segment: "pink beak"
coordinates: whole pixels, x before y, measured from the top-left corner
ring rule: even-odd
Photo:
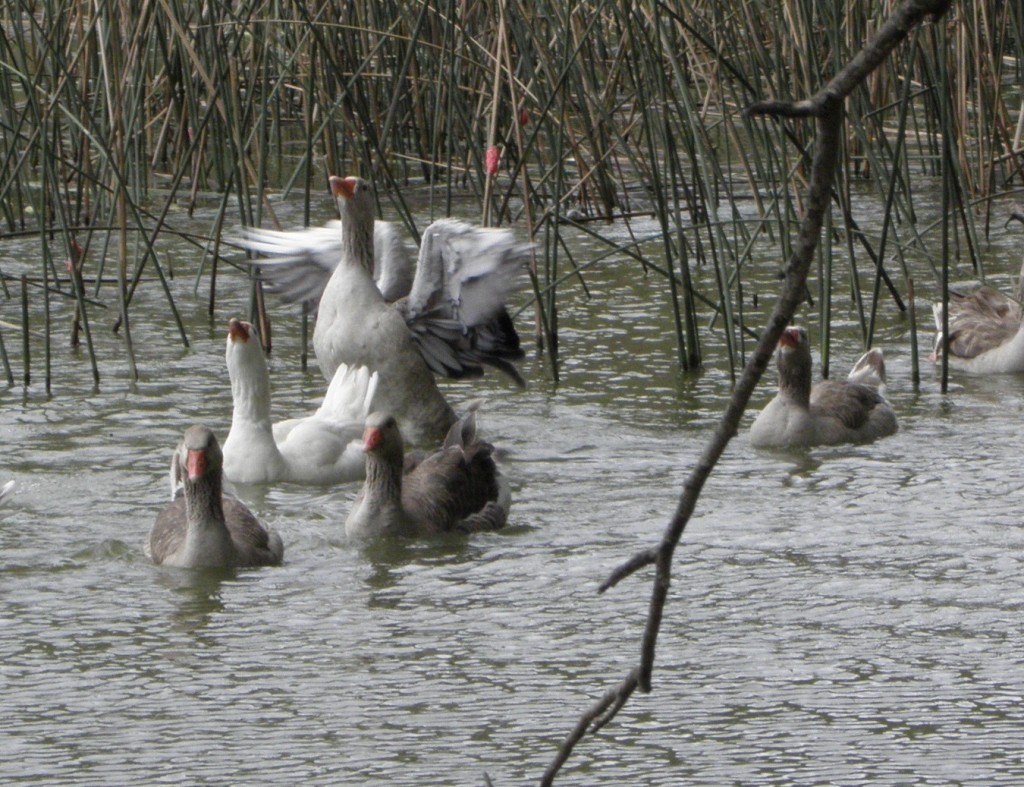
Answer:
[[[207,458],[205,452],[201,450],[189,450],[186,462],[186,467],[188,474],[189,480],[195,480],[206,472],[207,466]]]
[[[382,431],[378,428],[372,427],[367,427],[364,432],[363,438],[364,440],[364,452],[372,451],[380,445],[383,439]]]

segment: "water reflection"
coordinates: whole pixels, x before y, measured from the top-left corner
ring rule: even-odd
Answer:
[[[191,635],[199,634],[208,626],[215,615],[224,611],[222,587],[225,582],[237,580],[237,569],[185,569],[154,567],[155,579],[159,588],[166,591],[173,607],[170,620],[174,631]]]

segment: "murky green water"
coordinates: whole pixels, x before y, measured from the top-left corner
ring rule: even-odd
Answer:
[[[47,783],[482,784],[485,771],[497,785],[535,782],[581,712],[634,665],[649,592],[649,575],[641,574],[600,597],[594,589],[617,564],[659,539],[683,482],[729,395],[729,376],[718,358],[700,375],[677,374],[665,307],[650,305],[661,285],[611,265],[591,271],[592,301],[566,289],[562,319],[563,385],[552,387],[541,360],[524,364],[530,388],[520,393],[499,378],[447,387],[455,403],[483,396],[482,429],[504,452],[515,495],[508,529],[451,542],[357,548],[345,542],[342,524],[355,486],[326,491],[292,486],[242,489],[243,497],[287,542],[283,567],[217,575],[154,568],[141,553],[149,527],[166,498],[169,453],[187,424],[203,420],[225,436],[231,413],[223,348],[226,321],[245,303],[241,277],[223,276],[217,319],[207,324],[203,297],[192,296],[189,260],[179,260],[175,289],[195,346],[181,350],[157,287],[140,288],[133,323],[143,380],[132,386],[108,315],[93,320],[105,379],[95,392],[84,356],[56,345],[54,396],[42,392],[41,364],[32,388],[0,391],[1,478],[17,478],[16,501],[0,512],[0,780]],[[571,784],[882,783],[1018,783],[1024,775],[1024,659],[1020,466],[1024,378],[954,379],[954,392],[943,398],[931,369],[914,392],[905,326],[888,322],[881,329],[901,432],[875,445],[778,454],[754,452],[741,433],[710,481],[677,555],[675,581],[659,644],[654,693],[636,697],[607,729],[581,745],[563,774]],[[280,318],[272,367],[278,417],[310,412],[324,387],[316,371],[299,372],[297,322]],[[844,369],[859,352],[853,330],[837,330],[834,369]],[[990,270],[1016,270],[1019,262],[1012,238],[987,256]],[[0,265],[12,273],[22,262],[9,246]],[[15,303],[1,302],[2,319],[16,321]],[[755,404],[767,402],[773,382],[767,380]]]

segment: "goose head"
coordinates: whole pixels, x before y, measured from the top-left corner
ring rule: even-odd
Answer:
[[[364,179],[353,176],[344,177],[336,176],[331,176],[329,180],[331,191],[337,203],[343,221],[347,218],[356,222],[361,226],[369,226],[372,232],[373,222],[375,218],[375,201],[372,187],[370,183]]]
[[[186,491],[197,485],[208,483],[214,479],[219,479],[223,466],[223,455],[216,437],[209,428],[201,424],[196,424],[187,429],[176,453],[175,462],[176,479],[185,485]]]
[[[791,326],[783,330],[778,343],[777,362],[779,377],[779,390],[806,404],[809,399],[811,386],[812,364],[809,342],[806,331],[803,327]]]
[[[404,446],[396,419],[390,414],[379,412],[373,412],[366,418],[363,436],[363,450],[369,456],[388,463],[401,465],[404,458]]]

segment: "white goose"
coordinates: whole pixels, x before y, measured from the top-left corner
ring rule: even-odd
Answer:
[[[232,482],[245,484],[284,481],[313,484],[330,484],[361,480],[366,474],[360,439],[377,383],[377,376],[363,367],[339,366],[319,409],[309,417],[287,420],[271,425],[270,379],[263,351],[249,323],[233,318],[229,321],[225,357],[232,386],[233,410],[231,428],[223,448],[225,473]]]
[[[439,443],[457,419],[434,382],[434,373],[456,378],[481,375],[485,364],[501,369],[522,386],[522,379],[512,362],[523,356],[517,333],[503,304],[523,272],[530,246],[517,243],[508,229],[478,228],[450,218],[436,221],[425,230],[409,295],[391,304],[388,300],[402,288],[386,285],[386,296],[373,276],[374,270],[383,283],[397,279],[400,255],[388,251],[387,264],[374,268],[382,222],[374,222],[375,202],[370,184],[360,178],[331,176],[330,183],[340,211],[339,231],[279,234],[258,231],[247,244],[254,249],[275,253],[279,260],[260,260],[261,272],[287,300],[318,302],[319,308],[313,343],[321,370],[329,379],[339,364],[364,365],[381,375],[374,408],[395,415],[406,442],[418,445]]]
[[[1011,297],[986,285],[968,294],[950,291],[948,324],[950,337],[948,366],[953,369],[977,374],[1024,373],[1024,314],[1021,307],[1024,302],[1024,263],[1022,263],[1016,290]],[[937,363],[941,361],[944,344],[943,327],[943,307],[941,302],[933,305],[936,333],[934,348],[930,358]],[[1024,222],[1024,210],[1017,207],[1010,216]]]
[[[778,346],[777,361],[779,375],[778,394],[758,415],[750,429],[751,443],[756,447],[798,447],[866,442],[895,433],[898,427],[895,414],[879,389],[885,382],[884,360],[880,349],[871,349],[858,361],[846,381],[822,380],[812,386],[812,360],[806,331],[799,327],[788,327],[781,335]]]
[[[285,548],[279,535],[264,528],[248,508],[236,498],[223,492],[223,457],[217,439],[206,426],[196,425],[188,429],[175,452],[173,466],[181,487],[180,495],[158,514],[145,547],[146,554],[157,564],[185,568],[224,568],[280,564]]]

